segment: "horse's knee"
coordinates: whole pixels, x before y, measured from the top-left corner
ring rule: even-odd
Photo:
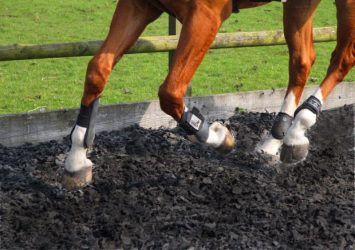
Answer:
[[[89,63],[87,68],[86,83],[91,91],[93,93],[102,92],[105,84],[107,80],[109,73],[110,75],[111,70],[110,66],[103,60],[98,60],[100,59],[93,58]]]
[[[166,87],[168,86],[164,84],[160,86],[158,94],[160,103],[160,106],[162,110],[163,111],[174,118],[176,121],[180,121],[181,118],[184,111],[184,107],[183,100],[184,94],[180,92],[182,91],[176,90],[170,90]]]
[[[295,83],[298,83],[303,85],[305,84],[310,73],[312,67],[315,61],[315,55],[314,50],[313,52],[307,53],[303,53],[302,55],[292,56],[291,57],[291,70],[294,71],[296,79]]]
[[[316,58],[314,50],[312,50],[308,52],[310,53],[305,53],[299,56],[296,56],[292,58],[292,64],[298,69],[300,73],[309,73],[315,61],[315,57]]]
[[[311,67],[312,67],[316,60],[316,53],[314,48],[312,45],[309,55],[309,60]]]
[[[89,63],[87,69],[86,77],[85,82],[85,95],[88,96],[93,96],[95,97],[91,97],[94,99],[99,96],[102,92],[105,86],[108,77],[112,69],[107,60],[94,57]],[[88,102],[87,105],[89,104]]]

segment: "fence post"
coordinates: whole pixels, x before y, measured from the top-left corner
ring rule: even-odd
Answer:
[[[175,35],[180,34],[182,26],[180,22],[174,17],[170,15],[169,16],[169,35]],[[172,65],[172,62],[175,52],[176,51],[169,51],[169,71]],[[186,96],[192,96],[192,87],[190,82],[186,92]]]

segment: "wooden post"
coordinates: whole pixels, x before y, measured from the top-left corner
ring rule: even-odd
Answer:
[[[176,35],[180,34],[182,26],[180,22],[174,17],[170,15],[169,16],[169,35]],[[169,51],[169,70],[171,69],[173,58],[175,54],[175,51]],[[186,92],[186,96],[192,96],[192,87],[190,82]]]

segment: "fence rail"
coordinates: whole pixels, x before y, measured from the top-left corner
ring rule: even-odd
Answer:
[[[32,45],[24,45],[16,44],[14,45],[0,46],[0,61],[21,60],[30,59],[51,58],[70,57],[89,56],[94,55],[102,43],[102,41],[82,41],[78,42],[74,42]],[[226,33],[219,33],[216,38],[211,47],[212,49],[225,48],[247,47],[262,46],[281,45],[286,43],[282,29],[274,31],[248,32]],[[128,53],[142,53],[165,52],[175,50],[178,42],[178,36],[157,36],[153,37],[143,37],[139,39],[129,51]],[[323,27],[321,28],[316,28],[313,30],[315,42],[327,42],[336,40],[336,27]]]

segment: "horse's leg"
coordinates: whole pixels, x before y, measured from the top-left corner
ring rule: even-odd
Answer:
[[[286,93],[281,109],[276,118],[268,138],[257,147],[257,152],[275,156],[279,154],[279,150],[283,142],[284,137],[292,122],[294,113],[300,101],[301,96],[312,66],[315,60],[315,54],[313,45],[312,22],[312,18],[316,8],[321,0],[302,0],[300,1],[289,1],[284,4],[284,31],[289,51],[289,81]]]
[[[103,90],[110,73],[114,66],[123,55],[133,44],[138,38],[148,23],[157,18],[162,13],[143,0],[120,0],[113,17],[108,35],[98,52],[88,64],[83,95],[81,102],[81,106],[77,121],[71,135],[72,143],[71,149],[65,163],[65,173],[63,179],[63,186],[67,188],[76,188],[81,187],[90,182],[92,178],[92,162],[86,156],[87,148],[92,145],[94,138],[94,129],[100,95]]]
[[[336,85],[343,80],[346,75],[355,64],[355,1],[351,0],[336,0],[337,12],[338,27],[337,36],[337,45],[332,55],[329,67],[325,78],[322,82],[320,88],[295,111],[295,120],[285,136],[284,143],[281,153],[281,161],[288,163],[294,163],[302,160],[306,158],[308,153],[309,141],[305,134],[306,131],[316,123],[316,119],[325,100]]]
[[[190,7],[183,18],[183,24],[179,42],[173,61],[172,67],[165,81],[161,86],[159,90],[159,94],[161,109],[166,113],[173,117],[185,130],[190,135],[201,142],[209,145],[223,152],[230,151],[234,146],[234,138],[228,130],[220,124],[214,124],[210,127],[205,119],[196,108],[189,110],[184,104],[183,98],[187,87],[204,56],[214,39],[221,24],[230,14],[232,10],[231,2],[227,1],[219,1],[219,3],[212,6],[204,1],[195,1],[190,3]]]

